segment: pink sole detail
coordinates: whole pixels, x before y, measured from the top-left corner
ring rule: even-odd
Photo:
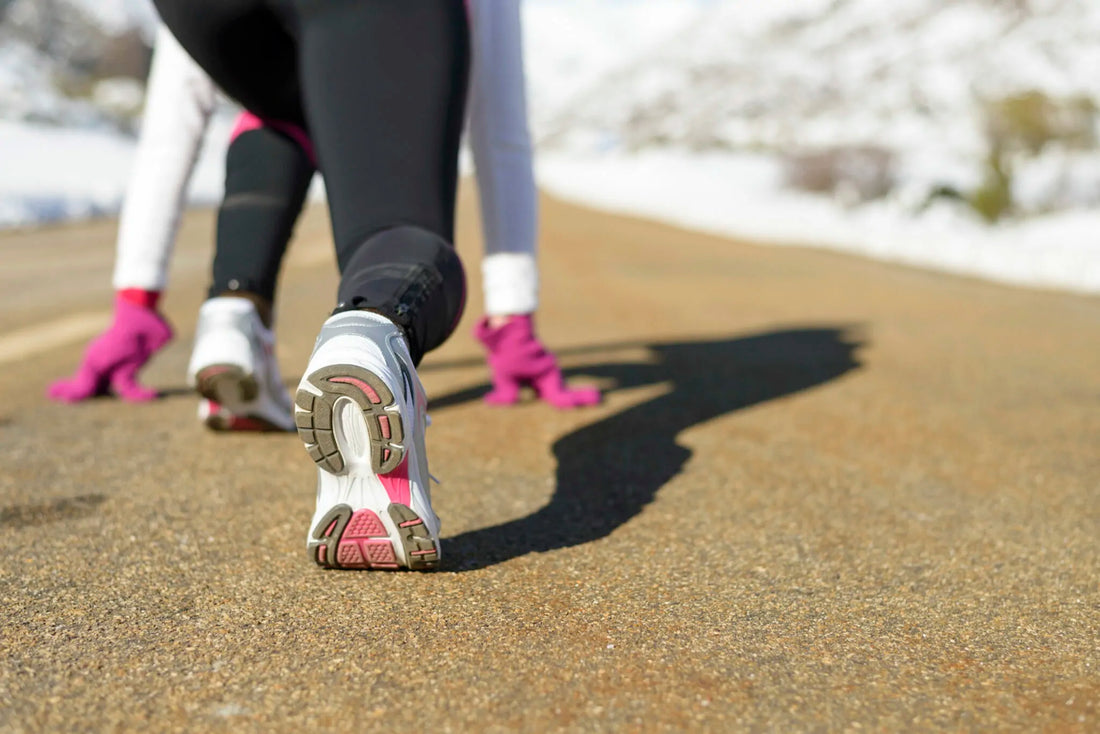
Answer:
[[[389,418],[386,416],[380,416],[378,419],[381,432],[383,437],[387,439],[391,438],[391,431],[389,422]]]
[[[223,366],[213,366],[201,370],[196,376],[197,380],[201,381],[223,373],[229,372],[231,368]]]
[[[241,416],[234,416],[230,418],[228,425],[228,430],[235,431],[254,431],[261,432],[271,430],[271,425],[264,421]]]
[[[339,523],[333,520],[324,533],[329,536],[327,544],[318,547],[317,560],[322,565],[329,565],[327,547],[334,545],[335,549],[332,560],[334,564],[342,568],[367,570],[374,569],[396,569],[400,567],[396,553],[387,529],[377,513],[368,509],[362,509],[355,512],[349,519],[339,539],[331,536]]]
[[[355,512],[344,531],[343,538],[355,538],[388,537],[387,530],[377,514],[370,510],[366,509]]]
[[[362,547],[368,560],[373,564],[384,563],[396,563],[396,556],[392,544],[388,540],[384,541],[372,541],[363,543]]]
[[[399,527],[402,528],[410,527],[423,524],[422,520],[417,519],[417,520],[408,521],[400,524]]]
[[[358,544],[353,542],[342,542],[338,545],[336,557],[337,563],[344,567],[361,567],[365,565],[365,560]]]
[[[353,377],[334,377],[329,379],[329,382],[336,383],[350,384],[362,391],[367,396],[371,403],[378,404],[382,402],[375,390],[368,384],[364,381]]]

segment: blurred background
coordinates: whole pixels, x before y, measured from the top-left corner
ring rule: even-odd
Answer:
[[[530,105],[541,186],[559,197],[760,242],[821,246],[1018,284],[1100,293],[1100,3],[1095,0],[779,0],[763,3],[728,0],[525,0],[524,15]],[[149,0],[0,0],[0,227],[22,227],[116,213],[121,203],[139,126],[156,16]],[[220,198],[222,158],[235,108],[227,100],[211,132],[191,191],[194,205],[212,205]]]

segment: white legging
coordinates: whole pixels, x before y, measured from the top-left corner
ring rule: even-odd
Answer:
[[[528,125],[519,0],[470,0],[473,63],[468,108],[469,136],[479,187],[485,251],[482,266],[486,314],[493,315],[534,313],[538,304],[537,229],[537,200],[532,161],[533,150]],[[165,28],[158,30],[139,145],[122,210],[113,282],[116,289],[133,288],[156,291],[166,289],[170,261],[188,186],[216,100],[216,87]]]

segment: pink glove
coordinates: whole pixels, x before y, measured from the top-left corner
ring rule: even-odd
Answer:
[[[54,382],[48,389],[48,396],[53,400],[70,403],[113,392],[121,399],[132,402],[148,401],[157,397],[157,391],[137,384],[136,375],[155,353],[172,339],[172,328],[155,310],[137,305],[116,296],[114,321],[109,328],[88,345],[82,362],[74,376]]]
[[[490,327],[487,318],[480,321],[475,328],[475,335],[488,349],[488,362],[492,375],[493,390],[485,397],[486,402],[496,405],[511,405],[518,401],[520,389],[523,385],[530,385],[539,397],[557,408],[567,408],[595,405],[600,401],[600,392],[594,388],[570,388],[564,385],[562,375],[555,358],[535,336],[531,314],[509,317],[507,322],[495,329]]]

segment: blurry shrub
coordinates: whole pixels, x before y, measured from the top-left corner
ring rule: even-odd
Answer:
[[[820,150],[788,154],[783,159],[784,178],[787,185],[805,191],[830,194],[849,206],[883,197],[891,191],[895,183],[893,154],[887,149],[871,146],[842,146]]]
[[[126,77],[144,80],[151,62],[151,48],[136,28],[116,34],[108,33],[83,8],[66,0],[0,0],[0,7],[4,12],[0,20],[0,39],[11,38],[30,45],[47,56],[56,65],[63,87],[78,90],[89,88],[96,80],[114,77]]]
[[[132,29],[120,34],[107,37],[104,42],[100,53],[90,70],[93,77],[98,79],[123,78],[138,80],[144,82],[149,71],[152,57],[152,47],[144,38],[139,30]]]
[[[1010,213],[1013,208],[1011,166],[1006,156],[998,149],[994,149],[987,158],[985,174],[981,185],[965,198],[973,210],[988,223],[994,223]]]
[[[1098,110],[1092,99],[1082,96],[1055,98],[1039,91],[1030,91],[986,101],[984,108],[989,149],[982,184],[964,198],[986,222],[995,222],[1014,211],[1012,164],[1013,158],[1020,156],[1037,156],[1048,146],[1056,145],[1069,149],[1088,149],[1096,147]]]
[[[986,122],[991,147],[1007,153],[1021,151],[1035,156],[1050,144],[1059,144],[1068,148],[1085,149],[1094,147],[1097,143],[1096,133],[1097,107],[1093,100],[1084,96],[1053,98],[1039,91],[1031,91],[989,101],[985,105]]]
[[[84,73],[100,54],[105,35],[84,10],[61,0],[13,0],[8,4],[3,21],[5,31],[10,32],[17,39],[31,45],[54,60],[79,73]]]

